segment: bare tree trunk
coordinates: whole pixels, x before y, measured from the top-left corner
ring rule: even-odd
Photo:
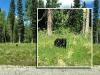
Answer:
[[[33,43],[33,38],[31,38],[31,43]]]
[[[85,30],[86,20],[86,8],[84,8],[83,11],[83,24],[82,33],[85,34]]]
[[[51,36],[52,34],[52,9],[48,9],[47,20],[47,35]]]
[[[21,40],[21,33],[19,33],[19,44]]]
[[[96,33],[97,38],[96,39],[96,43],[98,43],[98,30]]]
[[[89,18],[90,10],[88,9],[86,9],[86,25],[85,32],[85,36],[87,36],[89,32]]]

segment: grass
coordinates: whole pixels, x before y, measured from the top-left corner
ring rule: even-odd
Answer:
[[[96,65],[100,65],[100,44],[94,44],[93,47],[93,64]]]
[[[13,65],[28,66],[35,66],[36,64],[36,44],[28,44],[24,43],[18,44],[18,46],[15,45],[17,44],[6,43],[2,43],[4,44],[0,43],[0,65]]]
[[[38,66],[91,66],[91,35],[89,34],[90,35],[86,37],[81,34],[75,34],[71,32],[67,29],[62,29],[62,31],[59,35],[59,33],[55,33],[55,31],[52,36],[47,36],[45,33],[45,31],[39,31],[38,38]],[[65,48],[63,48],[55,47],[54,44],[54,42],[56,38],[66,38],[67,40],[66,50]]]

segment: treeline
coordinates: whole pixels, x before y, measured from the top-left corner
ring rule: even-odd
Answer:
[[[17,0],[17,1],[16,5],[14,0],[11,0],[10,2],[9,11],[7,16],[5,16],[6,13],[4,9],[3,11],[1,7],[0,10],[0,43],[10,42],[14,43],[19,42],[19,43],[23,42],[21,43],[28,42],[35,43],[36,41],[37,36],[36,33],[37,29],[36,31],[37,28],[36,27],[37,23],[36,25],[37,22],[36,21],[37,11],[38,5],[43,4],[44,7],[44,4],[42,0],[36,1],[38,0],[23,0],[26,2],[22,3],[22,0]]]
[[[73,31],[76,35],[77,32],[79,34],[80,33],[86,36],[86,35],[91,32],[89,32],[91,25],[91,10],[89,9],[82,9],[82,8],[86,8],[86,3],[84,2],[81,6],[80,1],[76,0],[74,2],[74,6],[71,6],[71,8],[79,8],[81,9],[51,9],[53,10],[45,9],[39,9],[38,12],[38,23],[39,29],[42,29],[40,30],[46,29],[47,31],[47,35],[51,35],[52,33],[52,31],[56,33],[61,33],[63,30],[63,28],[69,28],[72,33]],[[52,7],[52,3],[51,5],[48,5]]]
[[[46,6],[45,4],[44,6],[44,1],[42,0],[25,0],[24,4],[23,2],[22,4],[22,0],[17,0],[17,1],[16,5],[14,0],[11,0],[10,2],[9,11],[7,16],[5,16],[6,13],[4,9],[3,11],[1,7],[0,10],[0,43],[10,42],[15,43],[17,42],[22,43],[20,42],[25,43],[23,42],[27,43],[25,42],[31,43],[29,42],[34,43],[36,43],[37,39],[37,27],[36,29],[37,25],[37,8],[56,7],[54,6],[59,7],[60,7],[61,3],[56,3],[59,1],[57,0],[47,0]],[[51,5],[53,6],[50,6]]]
[[[14,0],[11,0],[9,8],[9,11],[7,16],[5,16],[6,13],[4,9],[3,11],[1,7],[0,10],[0,43],[9,42],[15,43],[18,42],[26,43],[27,42],[32,43],[36,42],[37,38],[37,8],[58,8],[61,6],[61,3],[58,3],[58,0],[46,0],[46,4],[45,5],[43,0],[23,0],[26,2],[22,3],[22,0],[17,0],[17,1],[16,5]],[[60,27],[69,27],[71,31],[78,33],[81,33],[81,30],[83,34],[87,34],[85,33],[89,30],[86,27],[88,23],[86,23],[85,19],[83,19],[85,15],[84,16],[84,11],[78,10],[53,10],[52,14],[52,29],[54,30],[59,29],[59,33],[61,31]],[[99,23],[100,21],[98,17],[98,9],[99,9],[98,5],[99,1],[98,0],[94,0],[94,9],[93,26],[93,42],[95,43],[99,43],[100,39],[99,40],[100,34],[100,26],[99,28],[100,23]],[[46,11],[45,9],[43,11],[39,10],[38,16],[39,22],[39,27],[40,29],[47,28],[47,18],[48,16],[43,14],[47,12]],[[71,4],[71,8],[86,8],[86,3],[80,4],[80,0],[74,0],[74,5]],[[89,20],[89,25],[88,27],[92,26],[91,25],[91,20]],[[41,16],[45,15],[45,18]],[[91,15],[89,15],[90,17],[89,19],[91,18]]]

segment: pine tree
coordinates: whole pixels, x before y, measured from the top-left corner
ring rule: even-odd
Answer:
[[[8,15],[8,20],[10,24],[10,30],[11,36],[10,36],[12,44],[13,42],[14,44],[14,26],[15,14],[15,5],[14,0],[11,0],[10,5],[10,7]]]
[[[83,10],[81,9],[74,9],[70,10],[68,23],[69,23],[70,30],[75,32],[80,33],[81,29],[82,31],[83,18]]]
[[[43,0],[39,0],[38,5],[39,8],[44,8],[44,1]]]
[[[30,29],[30,25],[28,24],[26,24],[25,27],[25,32],[24,36],[25,38],[24,42],[26,43],[30,43],[31,38],[30,37],[30,33],[31,33]]]
[[[25,8],[24,15],[25,13],[24,17],[25,15],[25,20],[28,21],[30,20],[30,10],[31,0],[25,0]]]
[[[47,0],[46,7],[47,8],[56,8],[60,7],[61,3],[58,3],[58,0]]]
[[[84,1],[82,5],[82,8],[86,8],[86,2]]]
[[[15,17],[14,30],[14,41],[15,43],[18,42],[18,17]]]
[[[97,30],[98,26],[98,15],[99,17],[98,13],[98,9],[99,9],[98,5],[99,1],[98,0],[94,0],[94,8],[93,21],[93,43],[98,43],[98,28]]]
[[[80,8],[80,0],[74,0],[74,4],[73,8]]]
[[[0,7],[0,11],[1,13],[1,9]]]
[[[56,8],[60,7],[61,3],[58,3],[58,0],[52,0],[52,8]]]
[[[5,40],[6,34],[5,36],[6,31],[5,33],[6,28],[6,24],[5,15],[5,11],[3,10],[1,10],[0,15],[0,42],[3,42],[1,43],[6,42]]]
[[[51,8],[52,7],[52,3],[51,0],[47,0],[46,7],[47,8]]]
[[[17,3],[18,16],[18,27],[17,25],[18,29],[18,35],[19,43],[24,41],[24,26],[23,17],[23,13],[22,0],[18,0]]]
[[[37,5],[37,0],[32,0],[30,8],[30,23],[31,35],[31,43],[36,42],[37,38],[37,27],[36,29],[37,23],[37,7],[38,3]]]

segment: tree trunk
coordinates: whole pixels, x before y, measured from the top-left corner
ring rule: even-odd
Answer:
[[[19,44],[21,40],[21,33],[19,33]]]
[[[33,43],[33,38],[31,38],[31,43]]]
[[[86,9],[86,25],[85,32],[85,36],[87,36],[89,32],[89,18],[90,10],[88,9]]]
[[[85,30],[86,20],[86,9],[87,8],[83,9],[83,24],[82,33],[85,34]]]
[[[47,35],[51,36],[52,34],[52,9],[48,9],[47,18]]]

